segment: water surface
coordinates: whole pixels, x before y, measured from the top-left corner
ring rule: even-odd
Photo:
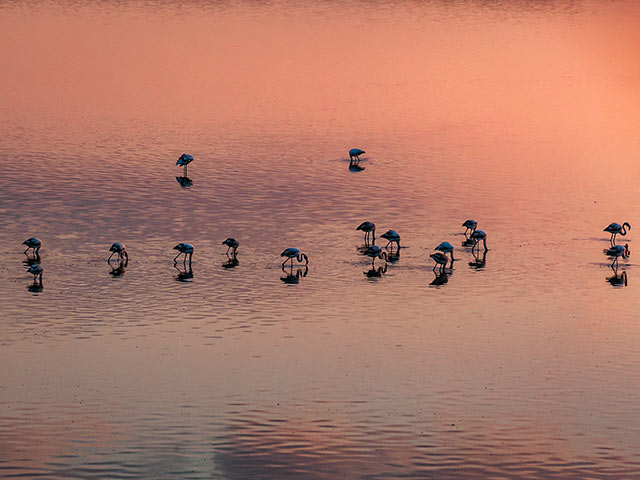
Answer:
[[[0,3],[0,56],[6,72],[0,79],[0,150],[5,166],[0,199],[0,298],[3,308],[0,335],[0,477],[352,479],[413,478],[634,478],[640,473],[639,295],[632,230],[625,238],[633,254],[614,271],[604,253],[609,236],[601,230],[612,221],[640,225],[636,190],[640,177],[640,117],[639,10],[633,1],[478,2],[269,3],[88,2]],[[365,219],[376,223],[379,234],[392,227],[402,235],[401,256],[380,274],[360,252],[363,236],[354,228]],[[32,234],[42,239],[43,288],[34,288],[19,244]],[[484,259],[462,246],[462,221],[477,218],[491,248]],[[457,261],[445,281],[434,273],[428,256],[441,240],[455,244]],[[310,256],[309,272],[281,271],[279,253],[295,245]],[[105,260],[114,241],[126,243],[131,259],[124,272],[113,272]],[[191,272],[172,266],[174,244],[191,242],[196,248]],[[194,154],[190,188],[181,188],[175,161],[182,152]],[[238,265],[230,269],[221,242],[230,235],[240,240]],[[361,173],[348,171],[348,148],[366,149]]]

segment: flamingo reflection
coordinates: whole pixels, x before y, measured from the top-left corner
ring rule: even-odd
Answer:
[[[367,271],[363,272],[363,273],[366,277],[370,279],[377,278],[381,278],[387,271],[387,263],[386,263],[382,266],[380,266],[376,267],[372,264],[371,268]]]
[[[227,252],[226,257],[227,255],[227,261],[223,263],[222,264],[221,266],[226,269],[230,269],[234,268],[239,265],[239,261],[235,255],[229,255]]]
[[[188,265],[184,263],[180,269],[180,264],[174,262],[174,268],[179,272],[175,278],[178,282],[190,282],[194,276],[191,263],[190,261]]]
[[[473,253],[474,260],[468,263],[469,266],[473,269],[481,269],[485,267],[486,263],[487,250],[482,251],[482,256],[480,256],[480,252],[472,250],[472,255]]]
[[[618,265],[619,264],[615,263],[610,266],[614,274],[614,276],[606,277],[606,281],[610,283],[614,287],[626,287],[628,284],[627,273],[625,269],[618,275]]]
[[[434,273],[435,277],[433,281],[431,283],[430,281],[430,286],[434,286],[436,287],[444,285],[448,283],[448,279],[450,275],[450,273],[446,271],[447,270],[443,268],[438,270],[436,270],[434,266]]]
[[[43,291],[43,285],[42,281],[44,269],[40,264],[33,264],[29,266],[27,272],[33,275],[33,283],[26,288],[31,292],[37,293]]]
[[[179,183],[182,188],[188,188],[192,186],[193,185],[193,181],[189,178],[185,176],[181,177],[176,177],[177,182]]]
[[[286,284],[298,284],[301,277],[306,277],[308,273],[308,267],[306,264],[303,269],[300,267],[296,268],[295,272],[292,264],[289,269],[288,271],[283,264],[282,266],[282,270],[285,274],[285,276],[281,276],[280,280]]]
[[[114,277],[120,277],[125,273],[125,269],[128,265],[128,256],[123,259],[119,258],[113,261],[109,258],[108,263],[111,268],[109,274]]]

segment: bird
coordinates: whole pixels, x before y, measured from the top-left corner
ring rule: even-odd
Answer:
[[[435,271],[438,266],[439,266],[443,269],[445,268],[449,260],[449,258],[446,254],[439,252],[435,252],[437,253],[430,254],[430,258],[432,258],[435,262],[435,264],[433,270]]]
[[[41,247],[41,242],[38,238],[34,237],[29,238],[23,242],[23,246],[24,245],[28,246],[24,252],[26,255],[29,249],[33,249],[35,255],[39,255],[39,250]]]
[[[27,272],[33,274],[34,276],[34,281],[37,276],[40,276],[41,279],[44,269],[40,264],[33,264],[28,268]]]
[[[463,222],[462,226],[466,228],[465,232],[465,236],[469,231],[470,230],[472,234],[476,229],[477,227],[477,221],[476,221],[472,219],[469,219],[464,222]]]
[[[191,155],[183,153],[178,159],[176,163],[176,166],[184,166],[184,176],[186,179],[187,175],[188,169],[188,164],[192,162],[195,158]]]
[[[128,254],[126,250],[126,246],[122,243],[118,242],[115,243],[113,243],[109,250],[111,254],[108,259],[108,263],[109,262],[113,255],[117,253],[120,260],[122,260],[125,256],[128,262]]]
[[[476,230],[470,235],[470,239],[474,240],[474,244],[472,248],[472,250],[477,246],[478,246],[481,239],[483,242],[485,251],[487,251],[488,250],[486,242],[486,233],[482,230]]]
[[[376,258],[383,258],[387,263],[388,259],[388,255],[386,251],[385,251],[380,247],[376,245],[372,245],[365,250],[364,255],[368,256],[372,258],[372,264],[374,263]]]
[[[178,254],[174,258],[174,263],[176,263],[177,259],[180,255],[184,254],[184,262],[186,262],[187,254],[189,257],[189,263],[191,264],[194,248],[193,246],[187,243],[181,243],[172,248],[175,250],[178,250]]]
[[[606,254],[611,257],[614,257],[614,263],[616,263],[620,257],[624,258],[628,258],[630,254],[629,248],[627,243],[625,246],[619,245],[615,245],[606,251]]]
[[[228,238],[222,242],[222,246],[223,245],[229,246],[226,253],[228,254],[230,249],[234,249],[232,250],[232,254],[235,258],[239,244],[239,242],[234,238],[230,237]]]
[[[615,239],[616,235],[621,234],[619,235],[625,236],[631,228],[631,225],[627,222],[625,222],[621,225],[616,223],[612,223],[606,227],[603,231],[611,233],[611,237],[610,239],[611,245],[615,245]]]
[[[451,257],[451,260],[454,261],[453,253],[454,247],[448,242],[442,242],[437,246],[435,248],[436,251],[440,251],[444,253],[449,253]]]
[[[302,262],[303,258],[305,261],[305,265],[308,265],[309,261],[308,257],[305,253],[300,253],[300,250],[296,248],[291,247],[285,249],[280,256],[283,257],[287,257],[282,264],[284,266],[289,260],[291,263],[292,267],[295,258],[298,262]]]
[[[358,148],[353,148],[349,150],[350,163],[351,162],[352,164],[355,158],[356,162],[357,164],[360,160],[359,156],[362,154],[366,153],[365,151]]]
[[[388,240],[388,242],[385,248],[389,247],[389,245],[395,242],[399,250],[400,246],[400,235],[394,230],[388,230],[388,231],[381,235],[380,237]]]
[[[375,224],[368,221],[364,221],[355,229],[365,232],[364,240],[366,244],[370,240],[373,244],[375,241]]]

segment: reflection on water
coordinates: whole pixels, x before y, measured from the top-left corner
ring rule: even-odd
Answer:
[[[285,275],[280,277],[281,281],[287,284],[298,284],[301,278],[307,276],[309,270],[307,266],[302,267],[298,265],[294,272],[294,266],[292,265],[286,267],[282,264],[282,270]]]
[[[636,225],[640,159],[639,10],[632,1],[478,2],[191,2],[1,2],[0,13],[3,100],[0,104],[0,153],[9,163],[0,192],[0,299],[1,305],[0,476],[63,478],[193,478],[336,479],[429,478],[637,478],[640,468],[639,286],[628,279],[636,265],[602,255],[611,237],[601,229],[615,218]],[[366,218],[402,234],[402,249],[392,241],[383,259],[361,256],[372,244],[353,230]],[[442,241],[458,246],[455,265],[432,272],[433,247]],[[170,251],[183,238],[197,246],[198,281],[186,256],[172,267]],[[116,238],[125,241],[133,263],[111,262],[107,276],[103,249]],[[281,267],[280,251],[288,245],[300,245],[313,263]],[[469,217],[490,235],[490,253],[485,252],[460,225]],[[194,184],[175,158],[184,150],[194,154],[197,177]],[[230,233],[242,241],[242,266],[221,244]],[[42,257],[23,254],[22,241],[31,234],[43,241]],[[347,170],[346,151],[356,144],[365,151],[356,171]],[[24,273],[32,265],[46,266],[46,291],[41,277]],[[623,238],[633,251],[633,229]]]
[[[191,262],[187,263],[179,264],[181,263],[174,263],[174,267],[178,272],[175,279],[180,282],[189,282],[193,280],[194,276]]]
[[[619,264],[615,263],[611,265],[612,272],[613,270],[613,275],[606,278],[607,281],[614,287],[626,287],[628,284],[627,272],[624,270],[618,272],[618,265]]]
[[[190,188],[193,184],[193,180],[185,176],[181,176],[183,177],[176,177],[177,182],[179,183],[181,187],[186,188]]]

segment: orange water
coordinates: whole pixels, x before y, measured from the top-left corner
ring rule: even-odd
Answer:
[[[0,3],[0,152],[5,164],[0,200],[0,341],[0,476],[95,478],[371,479],[392,478],[632,478],[640,474],[640,322],[640,300],[633,239],[639,221],[640,125],[640,8],[632,1],[481,2],[270,3],[56,2]],[[354,228],[365,219],[400,232],[404,249],[379,277],[368,277],[371,261],[359,254],[363,236]],[[619,243],[628,243],[633,254],[614,271],[603,251],[610,242],[602,229],[612,221],[636,226]],[[490,247],[483,268],[462,243],[462,221],[477,218]],[[20,244],[32,234],[42,239],[43,290],[34,289]],[[438,282],[429,255],[441,240],[456,245],[454,271]],[[193,278],[182,281],[172,263],[175,243],[194,243]],[[310,256],[309,272],[281,271],[279,253],[295,245]],[[125,242],[131,259],[122,276],[114,276],[105,260],[114,241]],[[190,189],[179,186],[175,162],[181,153],[193,153]],[[230,235],[240,240],[239,265],[229,269],[221,242]],[[362,172],[349,172],[347,150],[364,148]]]

